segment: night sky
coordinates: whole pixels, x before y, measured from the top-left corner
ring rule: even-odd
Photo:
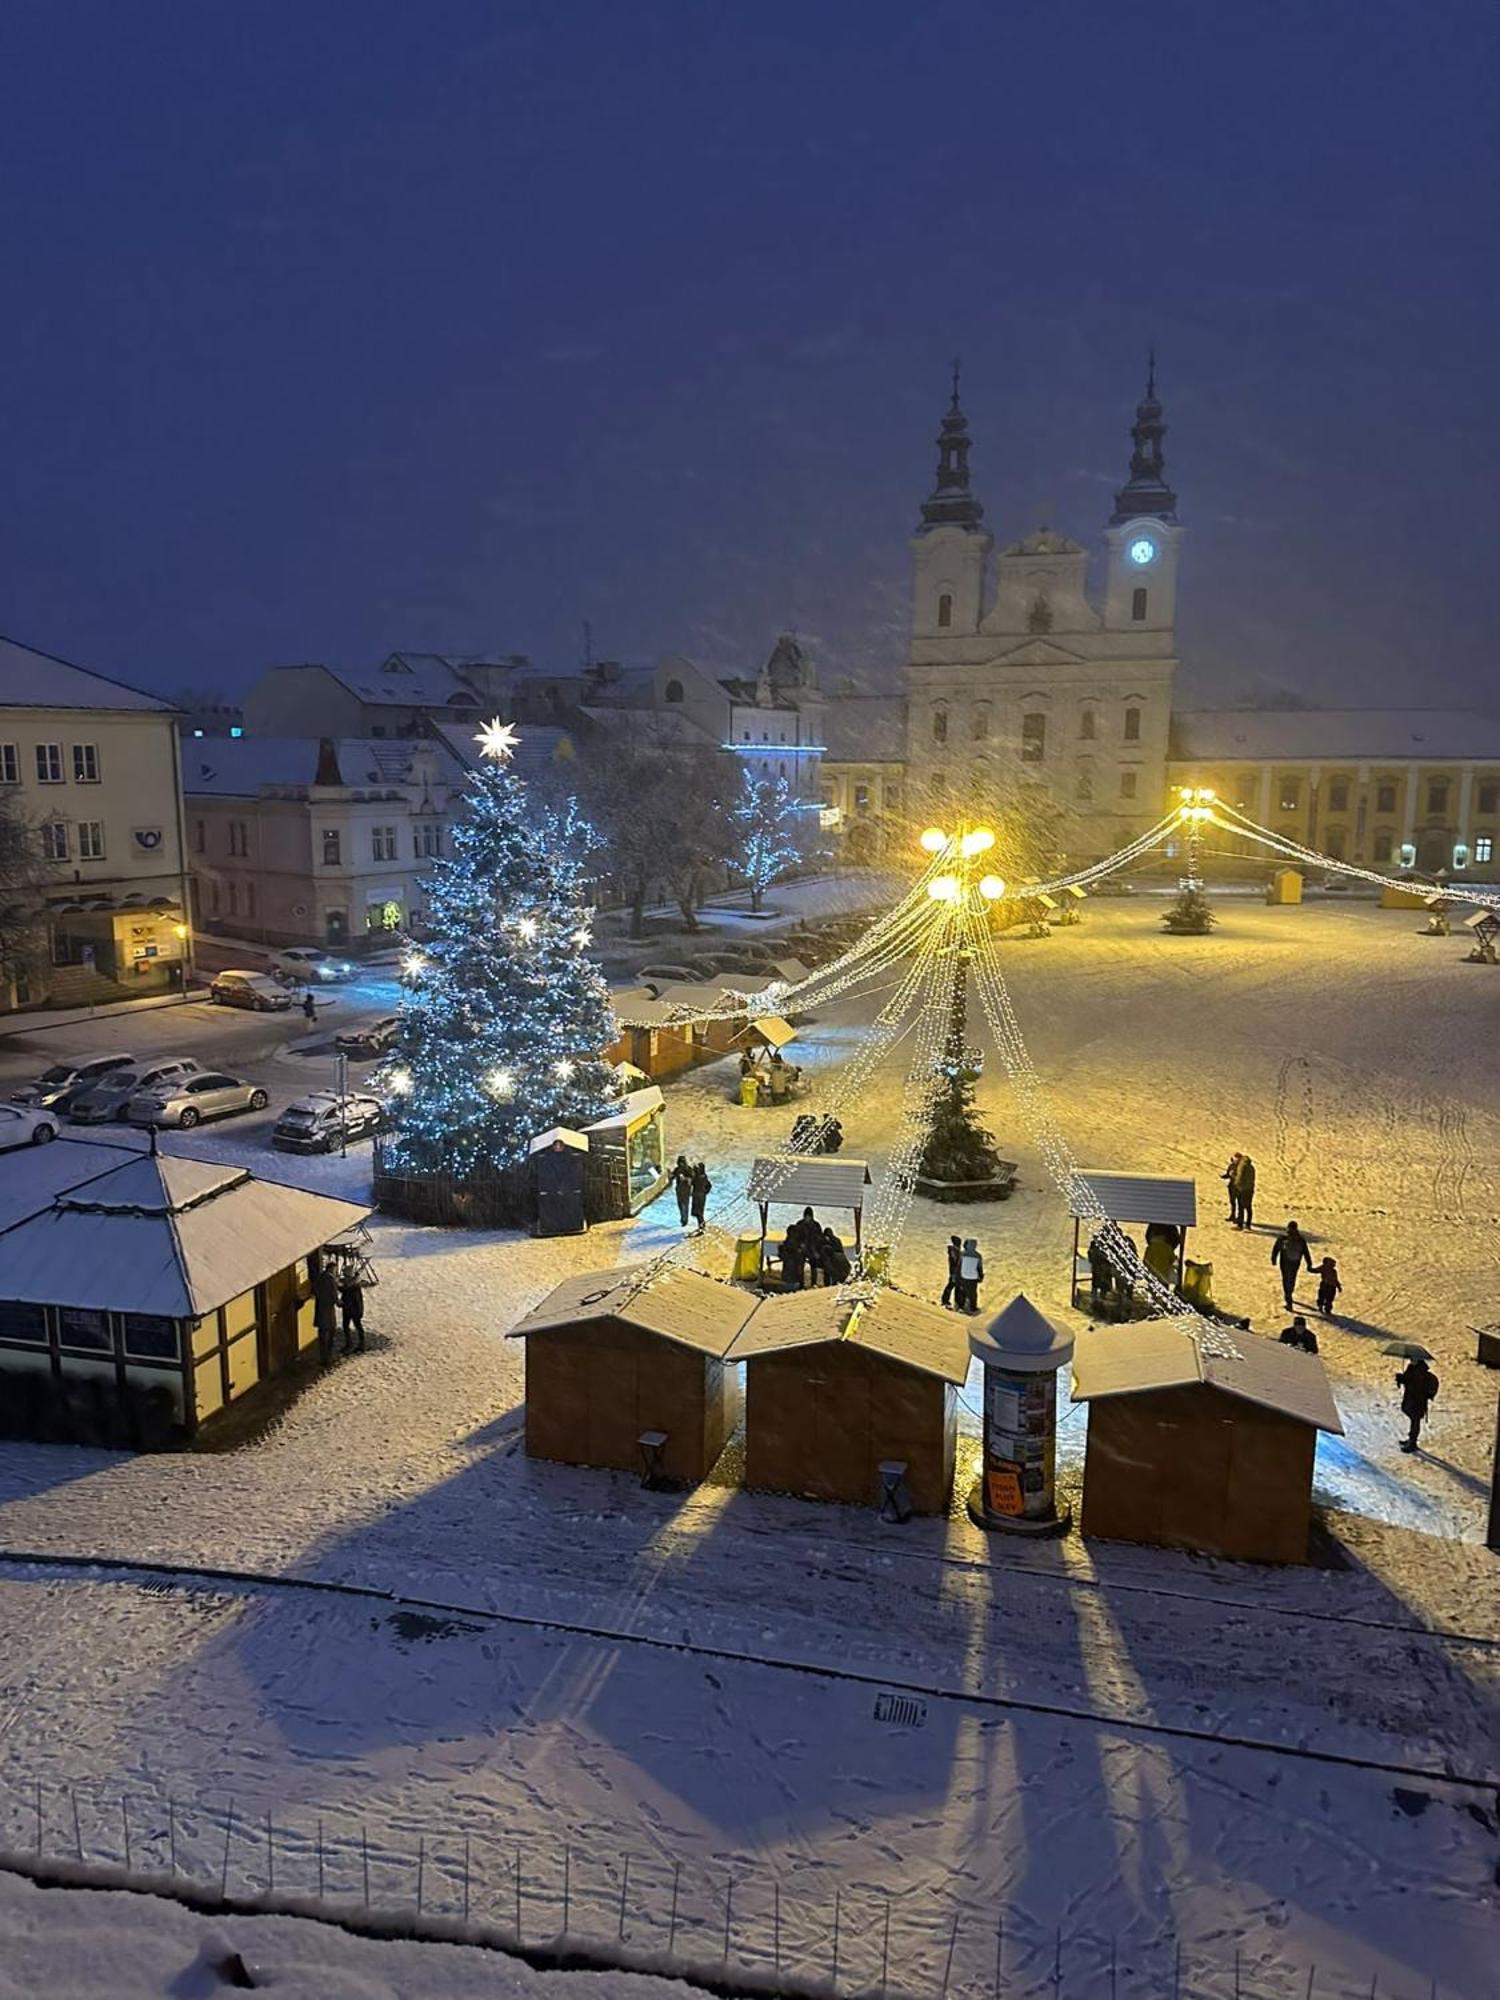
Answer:
[[[910,533],[931,478],[950,355],[962,355],[978,489],[1002,541],[1050,520],[1095,545],[1128,461],[1128,427],[1154,340],[1185,529],[1179,636],[1188,698],[1260,698],[1286,686],[1322,702],[1500,701],[1495,658],[1500,252],[1500,11],[1491,0],[1155,5],[750,4],[417,4],[9,0],[1,16],[0,631],[153,688],[239,690],[272,661],[371,664],[392,647],[528,653],[553,669],[578,660],[587,617],[596,654],[638,662],[681,649],[723,669],[756,664],[786,627],[817,641],[826,680],[892,678],[904,654]]]

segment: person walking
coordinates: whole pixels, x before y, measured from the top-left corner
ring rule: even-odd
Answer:
[[[316,1025],[317,1019],[317,1009],[315,999],[312,991],[309,987],[305,992],[302,1007],[305,1018],[310,1025]]]
[[[1310,1249],[1295,1220],[1291,1220],[1272,1245],[1271,1262],[1279,1267],[1285,1302],[1288,1311],[1293,1307],[1295,1286],[1302,1269],[1313,1270]]]
[[[318,1337],[320,1361],[325,1368],[332,1360],[339,1315],[339,1291],[330,1260],[326,1255],[320,1257],[313,1279],[314,1322]]]
[[[365,1335],[363,1315],[364,1288],[358,1264],[352,1261],[346,1267],[340,1283],[339,1292],[343,1339],[343,1352],[347,1354],[353,1351],[353,1336],[357,1336],[358,1351],[365,1352]]]
[[[1438,1392],[1439,1380],[1424,1357],[1415,1356],[1395,1378],[1396,1384],[1403,1389],[1401,1408],[1409,1423],[1408,1435],[1401,1443],[1401,1450],[1410,1453],[1418,1451],[1420,1429]]]
[[[959,1266],[960,1284],[958,1309],[970,1315],[978,1312],[978,1288],[984,1277],[983,1262],[975,1238],[963,1239]]]
[[[1324,1317],[1332,1316],[1335,1299],[1342,1289],[1335,1258],[1330,1255],[1323,1258],[1318,1268],[1317,1310]]]
[[[676,1198],[681,1228],[686,1230],[689,1220],[693,1182],[693,1170],[685,1155],[679,1154],[669,1177]]]
[[[690,1188],[690,1200],[691,1212],[696,1224],[696,1234],[703,1235],[706,1225],[706,1205],[708,1197],[712,1190],[712,1183],[707,1174],[705,1163],[700,1160],[692,1168]]]
[[[947,1281],[942,1293],[940,1302],[943,1308],[952,1308],[961,1283],[960,1277],[961,1237],[954,1233],[949,1239],[946,1251],[947,1259]]]
[[[1232,1193],[1237,1199],[1238,1217],[1237,1226],[1246,1230],[1252,1226],[1254,1201],[1256,1185],[1256,1168],[1252,1157],[1246,1152],[1238,1156],[1238,1162]]]
[[[1221,1177],[1227,1183],[1229,1210],[1228,1219],[1235,1227],[1240,1225],[1240,1206],[1237,1182],[1237,1176],[1240,1164],[1244,1156],[1239,1152],[1233,1152],[1230,1157],[1225,1171]]]

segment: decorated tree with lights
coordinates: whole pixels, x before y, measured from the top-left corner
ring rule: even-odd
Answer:
[[[752,913],[761,912],[765,890],[801,859],[802,809],[784,778],[758,778],[747,769],[743,776],[740,794],[731,812],[739,843],[736,865],[749,884]]]
[[[935,1067],[942,1082],[932,1104],[926,1138],[917,1168],[919,1190],[928,1196],[948,1200],[981,1200],[1008,1188],[994,1137],[980,1122],[973,1091],[983,1060],[978,1050],[970,1046],[967,1025],[967,991],[971,953],[956,943],[952,949],[947,1023],[943,1051]]]
[[[592,913],[585,900],[585,869],[595,838],[570,801],[558,812],[539,809],[507,766],[515,746],[515,730],[494,721],[478,735],[484,759],[469,788],[466,817],[454,829],[452,857],[434,864],[428,890],[430,939],[402,964],[406,994],[397,1042],[382,1078],[395,1108],[388,1155],[393,1166],[408,1173],[445,1175],[461,1180],[525,1160],[530,1139],[555,1126],[583,1126],[605,1113],[615,1093],[615,1074],[602,1053],[614,1035],[607,984],[589,953]]]

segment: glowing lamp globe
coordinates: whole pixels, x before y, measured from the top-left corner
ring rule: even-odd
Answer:
[[[935,878],[928,886],[928,895],[930,899],[941,902],[958,902],[961,892],[957,877],[945,875]]]
[[[996,837],[989,828],[980,828],[971,831],[963,836],[961,843],[961,852],[964,857],[971,857],[983,852],[994,846]]]
[[[920,845],[923,850],[934,855],[941,852],[947,844],[948,838],[940,828],[930,827],[920,835]]]
[[[1004,880],[993,874],[987,874],[981,878],[978,885],[981,895],[988,900],[998,900],[1004,896],[1006,887]]]

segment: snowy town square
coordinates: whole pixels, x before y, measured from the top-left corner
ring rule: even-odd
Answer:
[[[1014,10],[379,0],[198,8],[75,0],[8,16],[0,655],[0,2000],[1077,2000],[1500,2000],[1500,706],[1492,581],[1497,21],[1473,0],[1418,18],[1382,4],[1277,19],[1199,8]]]

